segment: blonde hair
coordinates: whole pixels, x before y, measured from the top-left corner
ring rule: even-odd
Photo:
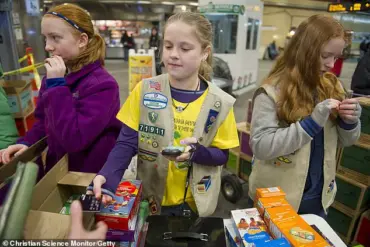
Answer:
[[[92,63],[98,60],[104,65],[105,51],[105,41],[99,34],[95,33],[91,18],[88,12],[82,8],[76,5],[72,4],[64,4],[53,7],[49,12],[55,12],[64,16],[73,22],[83,30],[87,34],[88,38],[88,43],[85,50],[82,51],[76,58],[71,61],[67,61],[67,66],[73,71],[79,70],[84,66],[88,64]],[[72,27],[71,26],[72,34],[77,37],[82,33],[80,31]],[[44,17],[60,18],[53,15],[46,13]]]
[[[278,57],[277,61],[264,83],[269,84],[275,84],[279,89],[277,104],[277,113],[279,120],[292,123],[311,114],[315,106],[315,100],[319,102],[329,98],[340,100],[344,99],[345,94],[340,82],[334,74],[330,73],[324,73],[324,75],[320,75],[321,64],[320,59],[322,47],[333,38],[341,38],[346,41],[344,30],[342,26],[337,20],[332,17],[323,15],[314,15],[309,18],[300,24],[295,34],[290,41],[286,49],[282,55]],[[331,119],[336,118],[332,114]],[[316,95],[312,94],[316,91]]]
[[[213,51],[212,42],[212,25],[205,17],[198,13],[190,12],[179,12],[169,18],[164,29],[165,34],[166,27],[170,24],[179,21],[183,22],[195,28],[195,33],[198,39],[201,44],[203,52],[207,47],[210,47],[210,51],[207,57],[206,61],[202,61],[199,70],[199,75],[209,81],[211,80],[212,68],[212,55]]]

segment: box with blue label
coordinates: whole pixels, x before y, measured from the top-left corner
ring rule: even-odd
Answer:
[[[3,81],[2,86],[7,95],[9,107],[12,114],[14,118],[22,118],[27,116],[33,112],[35,108],[32,95],[32,89],[31,84],[23,80],[16,81]]]
[[[224,219],[225,232],[227,240],[228,243],[230,247],[243,247],[242,241],[237,228],[234,221],[231,219]]]
[[[243,243],[244,247],[252,247],[261,245],[262,246],[268,241],[272,239],[268,233],[267,228],[263,219],[256,208],[251,208],[247,209],[235,210],[231,211],[232,217],[235,223]]]

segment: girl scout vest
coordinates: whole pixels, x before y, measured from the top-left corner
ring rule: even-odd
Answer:
[[[297,212],[301,202],[308,173],[311,147],[311,143],[308,143],[292,154],[283,156],[270,160],[259,160],[254,158],[251,174],[249,180],[249,196],[254,199],[257,188],[263,188],[280,186],[287,195],[286,198]],[[333,121],[328,120],[324,128],[324,159],[323,163],[324,183],[322,194],[322,205],[325,211],[327,210],[334,200],[337,189],[335,182],[336,168],[336,160],[337,140],[338,136],[336,126]],[[256,91],[254,98],[260,93],[265,93],[276,102],[277,98],[275,88],[270,85],[264,85]]]
[[[174,117],[169,79],[167,73],[159,76],[143,80],[140,109],[140,120],[138,132],[139,136],[153,135],[155,141],[151,143],[139,141],[138,157],[139,161],[138,168],[138,179],[142,180],[144,198],[153,197],[158,207],[157,213],[160,214],[160,207],[165,189],[169,161],[160,154],[162,148],[171,145],[174,139]],[[225,120],[235,101],[235,99],[208,81],[208,93],[201,108],[199,115],[194,128],[193,137],[196,137],[201,145],[208,147],[212,142],[221,123]],[[220,190],[222,166],[206,166],[193,163],[192,171],[189,182],[189,185],[196,204],[199,216],[209,216],[215,211]],[[204,176],[211,176],[211,184],[205,193],[198,193],[197,185]],[[217,118],[209,119],[210,113]]]

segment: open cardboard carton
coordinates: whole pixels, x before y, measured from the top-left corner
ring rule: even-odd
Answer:
[[[92,173],[70,172],[68,170],[68,159],[65,155],[36,185],[33,192],[33,196],[30,209],[24,230],[24,239],[64,239],[68,238],[71,216],[59,214],[62,208],[71,195],[76,194],[82,194],[86,192],[86,188],[91,182],[96,175]],[[83,218],[83,222],[86,229],[91,229],[94,224],[94,213],[84,213]]]

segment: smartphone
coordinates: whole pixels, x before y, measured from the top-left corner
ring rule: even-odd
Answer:
[[[180,146],[169,146],[165,148],[164,148],[161,153],[165,156],[169,156],[176,157],[180,155],[184,152],[185,148]]]

